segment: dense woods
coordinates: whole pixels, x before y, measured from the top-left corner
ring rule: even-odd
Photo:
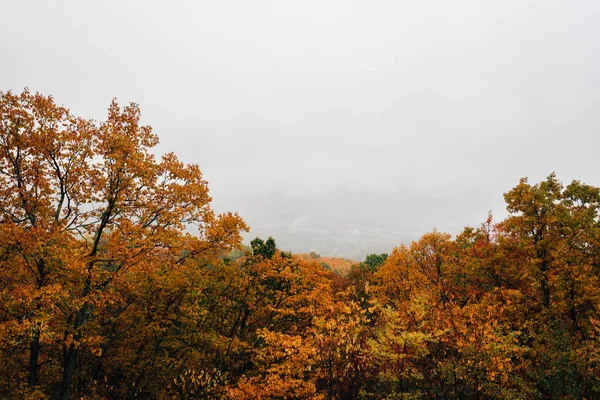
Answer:
[[[140,110],[134,103],[121,108],[114,100],[103,123],[77,117],[48,97],[26,92],[0,94],[0,397],[24,399],[119,398],[198,399],[507,399],[600,398],[600,307],[600,189],[575,180],[566,186],[553,174],[539,184],[522,180],[504,195],[509,216],[503,221],[493,221],[491,214],[479,227],[468,227],[455,237],[434,230],[413,243],[400,245],[388,254],[372,254],[342,275],[315,257],[297,256],[277,249],[274,238],[252,240],[250,247],[242,247],[242,233],[249,229],[237,213],[214,214],[209,193],[198,166],[181,163],[174,154],[153,155],[158,138],[149,127],[140,124]]]

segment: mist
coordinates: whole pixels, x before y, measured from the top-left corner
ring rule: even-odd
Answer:
[[[172,151],[186,162],[199,164],[210,186],[215,210],[238,211],[252,228],[247,238],[273,236],[282,249],[361,259],[371,252],[386,252],[435,228],[457,235],[465,225],[479,225],[491,210],[500,219],[505,215],[502,195],[526,176],[535,183],[554,171],[564,183],[576,178],[592,185],[600,185],[600,3],[591,1],[501,1],[497,2],[369,1],[230,1],[208,2],[108,1],[92,3],[73,1],[38,1],[2,2],[0,17],[0,90],[20,91],[25,87],[51,95],[78,115],[102,120],[112,98],[140,103],[144,123],[151,125],[162,140],[157,153]]]

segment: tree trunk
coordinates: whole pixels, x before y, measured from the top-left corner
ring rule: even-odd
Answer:
[[[30,343],[30,351],[29,368],[28,385],[30,388],[35,386],[37,384],[39,367],[40,339],[40,324],[39,322],[34,325],[32,341]],[[46,271],[45,270],[45,263],[43,259],[37,261],[37,268],[39,276],[36,278],[38,290],[42,288],[45,282]],[[41,295],[36,298],[36,314],[41,308]]]
[[[29,387],[33,387],[37,384],[38,374],[38,361],[40,349],[39,337],[40,335],[39,330],[39,326],[36,326],[32,340],[30,344],[30,351],[29,370],[28,383]]]
[[[541,276],[540,283],[541,288],[542,302],[545,308],[550,308],[550,289],[548,281],[548,263],[545,261],[543,261],[540,268],[541,272]]]
[[[78,351],[72,343],[66,352],[65,357],[65,361],[62,380],[61,383],[59,395],[59,400],[68,400],[70,397],[70,391],[74,373],[75,366],[77,359]]]
[[[68,400],[70,397],[70,391],[73,379],[74,372],[79,350],[74,343],[71,343],[67,349],[65,349],[64,362],[64,366],[59,395],[59,400]],[[75,333],[73,339],[78,341],[79,335],[77,332],[78,328],[82,326],[86,319],[89,313],[89,306],[85,303],[77,313],[75,320]]]

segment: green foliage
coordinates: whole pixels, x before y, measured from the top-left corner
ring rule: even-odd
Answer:
[[[367,266],[370,272],[374,272],[382,265],[383,265],[386,260],[388,256],[388,254],[384,253],[380,254],[371,254],[367,255],[363,263]]]
[[[265,241],[264,241],[258,237],[251,241],[251,246],[254,256],[258,257],[262,257],[266,259],[271,259],[276,251],[276,244],[274,238],[270,237]]]

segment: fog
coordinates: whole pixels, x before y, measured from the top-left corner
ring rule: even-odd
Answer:
[[[20,91],[25,87],[51,95],[78,115],[102,120],[112,98],[140,103],[144,123],[152,125],[162,140],[157,152],[175,151],[183,161],[199,164],[209,183],[216,211],[238,211],[253,229],[246,238],[273,236],[282,249],[361,259],[369,252],[385,252],[434,228],[456,234],[466,225],[479,225],[491,210],[499,218],[504,218],[503,194],[527,175],[535,183],[554,171],[565,183],[575,178],[600,187],[600,2],[594,1],[285,1],[102,1],[5,1],[0,1],[0,90]]]

